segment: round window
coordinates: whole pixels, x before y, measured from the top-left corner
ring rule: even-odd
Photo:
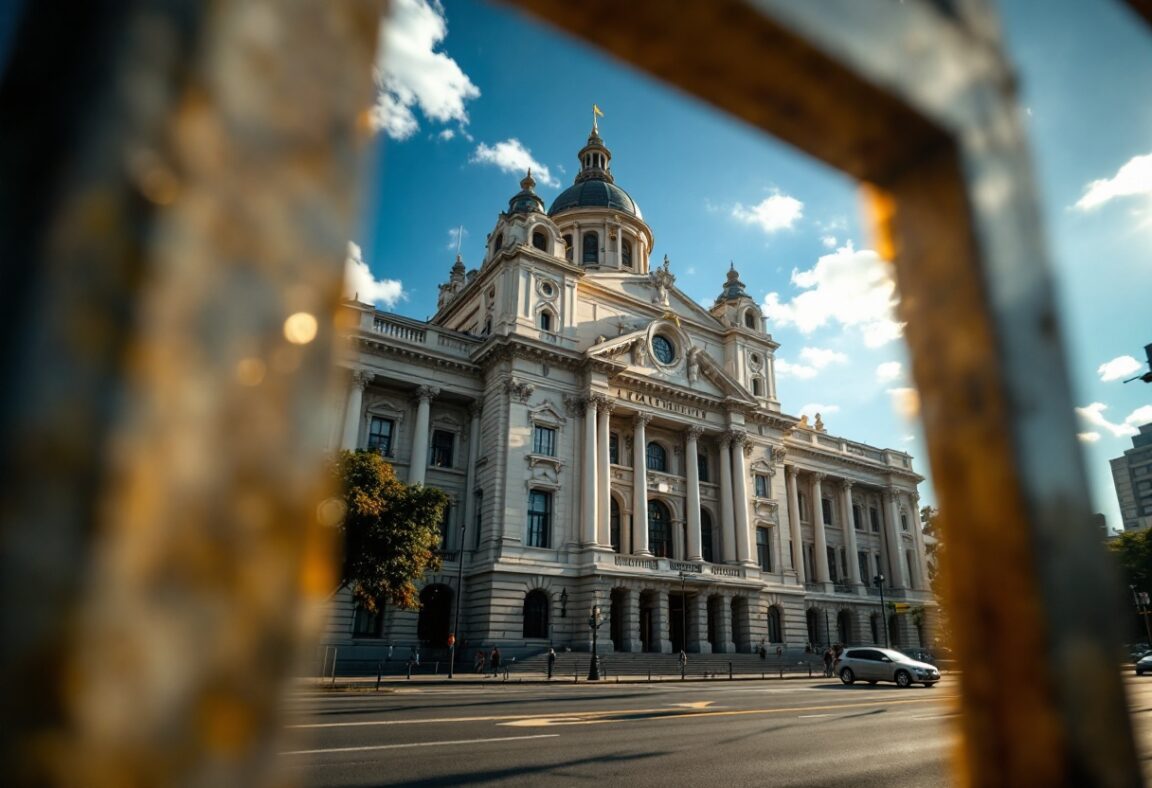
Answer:
[[[548,296],[553,295],[554,291],[553,286],[549,283],[546,282],[541,285],[541,291],[543,295]]]
[[[669,339],[662,335],[655,335],[652,340],[652,344],[653,354],[658,361],[664,364],[671,364],[676,358],[675,347]]]

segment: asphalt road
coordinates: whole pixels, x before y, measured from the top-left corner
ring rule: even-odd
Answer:
[[[956,694],[955,678],[947,677],[937,687],[902,690],[890,685],[845,687],[829,680],[676,683],[645,685],[585,684],[457,686],[413,685],[382,692],[300,693],[292,702],[299,723],[290,729],[279,763],[299,784],[310,786],[553,786],[604,783],[614,786],[924,786],[951,785],[948,763],[955,738],[950,726]],[[1129,678],[1128,685],[1142,757],[1147,766],[1152,748],[1152,678]]]
[[[281,757],[282,765],[308,786],[445,785],[548,786],[598,782],[632,786],[708,785],[927,786],[948,784],[946,761],[952,738],[946,723],[955,686],[948,678],[937,687],[902,690],[888,685],[845,687],[829,680],[723,682],[643,685],[607,684],[504,685],[481,687],[408,686],[389,693],[317,693],[295,699],[301,723],[290,730],[290,746]]]

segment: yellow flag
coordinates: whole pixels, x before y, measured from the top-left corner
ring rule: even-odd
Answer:
[[[603,118],[604,114],[596,104],[593,105],[594,112],[594,116],[599,116]]]

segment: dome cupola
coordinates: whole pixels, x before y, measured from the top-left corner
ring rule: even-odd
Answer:
[[[610,169],[611,153],[602,140],[595,122],[585,145],[579,152],[580,168],[573,185],[556,197],[548,211],[550,216],[574,208],[607,208],[642,219],[641,211],[632,198],[622,189],[614,183],[614,177]]]
[[[734,263],[730,262],[730,269],[727,274],[727,278],[721,293],[716,299],[716,303],[719,304],[726,302],[736,301],[742,298],[749,298],[746,292],[745,285],[739,278],[739,274],[734,267]]]
[[[542,199],[533,191],[536,183],[532,177],[530,168],[524,179],[520,180],[521,191],[512,197],[509,202],[508,214],[544,213],[544,205]]]

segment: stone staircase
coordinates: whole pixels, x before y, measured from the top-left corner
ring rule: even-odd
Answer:
[[[790,649],[778,657],[771,651],[765,660],[754,654],[741,653],[723,654],[689,654],[685,672],[687,678],[697,679],[706,678],[775,678],[783,676],[822,676],[823,664],[820,654],[809,654],[800,649]],[[655,680],[680,678],[681,673],[678,654],[610,652],[600,654],[600,675],[603,680],[648,678]],[[585,651],[558,652],[554,670],[554,678],[583,680],[588,676],[591,652]],[[538,675],[547,673],[547,652],[543,652],[519,659],[509,667],[510,677],[517,675]]]

